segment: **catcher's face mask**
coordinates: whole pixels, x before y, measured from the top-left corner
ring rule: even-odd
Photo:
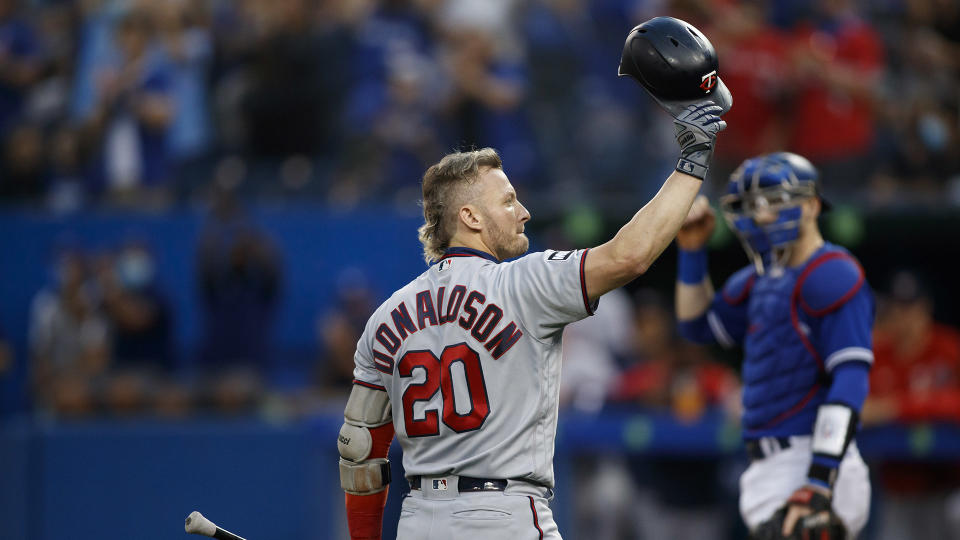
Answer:
[[[740,239],[745,250],[760,274],[784,266],[789,259],[793,243],[799,238],[803,212],[802,203],[806,200],[817,197],[815,169],[800,170],[783,155],[798,158],[808,165],[806,160],[793,154],[779,153],[746,160],[732,175],[727,194],[719,199],[725,219]]]

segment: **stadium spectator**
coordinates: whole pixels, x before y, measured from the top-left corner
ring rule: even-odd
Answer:
[[[104,308],[113,328],[112,356],[105,396],[106,405],[114,413],[136,413],[148,411],[170,414],[184,413],[189,405],[189,397],[185,388],[175,382],[176,367],[172,344],[172,316],[167,300],[155,282],[155,264],[153,255],[145,243],[131,240],[122,246],[116,256],[106,256],[99,265],[97,279],[103,295]]]
[[[438,45],[441,65],[450,86],[450,93],[446,100],[445,120],[453,127],[452,138],[465,148],[489,146],[497,147],[504,160],[511,163],[511,177],[518,186],[533,183],[537,178],[535,149],[531,142],[531,132],[523,107],[528,87],[526,66],[508,46],[517,38],[506,31],[511,27],[506,18],[510,1],[488,3],[475,0],[451,1],[439,21]]]
[[[348,267],[341,272],[337,279],[335,304],[318,319],[317,330],[321,350],[314,374],[314,379],[322,395],[345,399],[348,395],[353,384],[354,355],[356,351],[356,344],[362,333],[370,313],[376,308],[375,298],[367,277],[362,269],[355,267]]]
[[[31,98],[43,86],[46,63],[46,54],[43,37],[37,26],[31,9],[25,9],[18,0],[0,0],[0,200],[33,203],[42,201],[46,188],[44,180],[43,130],[38,117],[30,112],[37,107],[31,103]]]
[[[795,114],[789,123],[788,149],[807,157],[817,165],[824,183],[833,191],[845,197],[862,188],[872,172],[869,154],[874,142],[875,116],[880,81],[884,71],[884,52],[879,36],[870,23],[859,15],[853,0],[817,0],[815,13],[811,20],[799,25],[794,32],[795,43],[790,52],[793,73],[789,84],[794,88]]]
[[[267,374],[273,316],[278,298],[282,271],[277,253],[268,238],[244,213],[231,193],[222,191],[216,196],[211,214],[200,236],[197,253],[198,284],[201,296],[203,327],[198,366],[202,380],[203,403],[229,412],[248,410],[260,399],[264,378]]]
[[[103,314],[90,277],[86,256],[81,252],[73,248],[63,250],[55,263],[56,283],[35,296],[31,309],[29,333],[31,356],[31,381],[36,405],[39,410],[49,413],[71,415],[91,414],[96,411],[104,373],[110,360],[110,335],[109,322]]]
[[[523,107],[534,146],[536,180],[529,187],[540,193],[544,204],[565,205],[568,200],[587,201],[615,209],[631,200],[652,196],[659,187],[659,171],[664,169],[660,143],[672,127],[662,111],[651,109],[647,100],[639,99],[632,81],[612,77],[608,61],[610,51],[619,51],[623,45],[622,38],[634,17],[626,3],[578,0],[546,1],[526,2],[522,20],[526,48],[524,66],[528,72]],[[636,140],[646,140],[651,144],[636,144]],[[641,161],[648,166],[635,167]]]
[[[243,103],[249,149],[253,155],[269,158],[284,157],[292,154],[329,156],[333,153],[335,141],[336,114],[340,106],[343,76],[340,66],[342,50],[334,35],[316,28],[312,11],[312,3],[305,0],[289,0],[282,2],[252,2],[259,27],[249,50],[248,71],[249,82]]]
[[[724,144],[718,147],[714,178],[725,180],[737,165],[749,157],[786,148],[788,119],[782,114],[782,102],[788,98],[791,80],[789,65],[789,34],[769,23],[764,10],[766,4],[758,2],[733,2],[718,11],[719,16],[710,37],[723,61],[723,80],[739,104],[749,104],[749,106],[734,106],[728,114],[728,127]]]
[[[114,36],[114,28],[118,19],[117,9],[110,3],[104,0],[90,0],[78,3],[76,15],[76,40],[72,69],[73,77],[70,100],[70,119],[77,122],[87,122],[94,113],[98,103],[100,73],[108,67],[117,54]]]
[[[670,411],[679,422],[695,422],[710,409],[726,409],[730,401],[738,398],[735,376],[731,371],[712,362],[704,348],[679,342],[674,326],[672,311],[656,291],[640,289],[635,297],[636,310],[635,327],[637,362],[623,374],[611,398],[616,402],[637,404],[655,410]],[[682,538],[719,539],[724,537],[729,526],[728,512],[723,503],[729,496],[723,492],[721,479],[722,461],[717,457],[657,455],[643,460],[631,460],[629,469],[637,488],[635,526],[643,538]],[[690,485],[698,485],[696,490],[686,489]]]
[[[178,185],[185,190],[196,180],[202,160],[212,148],[213,131],[209,106],[209,81],[211,65],[213,61],[213,38],[203,3],[180,0],[155,3],[153,14],[158,23],[160,41],[170,62],[171,73],[170,92],[175,105],[169,125],[169,150]]]
[[[39,127],[25,123],[12,128],[0,149],[0,199],[9,202],[29,203],[34,204],[42,201],[45,193],[44,172],[43,134]]]
[[[11,127],[19,121],[24,109],[26,99],[32,87],[41,78],[42,60],[42,53],[40,41],[35,28],[27,16],[29,10],[21,10],[19,0],[0,0],[0,141],[5,139]]]
[[[960,422],[960,333],[956,329],[936,322],[933,316],[933,299],[920,275],[910,271],[902,271],[895,275],[887,292],[887,307],[877,326],[874,344],[875,364],[871,373],[870,392],[863,409],[863,421],[865,425],[889,422]],[[886,460],[878,466],[876,476],[883,488],[882,510],[879,514],[878,538],[885,540],[916,538],[956,538],[947,517],[947,502],[950,496],[960,488],[960,468],[956,461],[902,461]]]
[[[585,413],[598,413],[607,401],[619,378],[623,368],[632,354],[631,322],[634,318],[634,310],[629,294],[624,290],[614,290],[605,297],[603,309],[598,308],[595,316],[569,325],[564,331],[563,371],[564,375],[561,381],[561,406]]]
[[[593,316],[571,324],[564,329],[560,405],[566,412],[594,415],[600,413],[606,402],[632,352],[632,335],[633,305],[629,294],[621,288],[607,293]],[[623,524],[633,512],[631,487],[624,457],[617,452],[601,453],[580,454],[574,464],[575,483],[581,488],[577,490],[575,505],[580,532],[589,531],[593,540],[612,540],[619,538],[624,528]]]
[[[545,165],[547,173],[558,183],[574,184],[591,169],[582,157],[583,147],[577,137],[571,136],[581,127],[584,115],[581,89],[570,83],[569,72],[582,73],[587,69],[591,48],[595,47],[593,26],[589,18],[587,3],[581,0],[553,1],[536,0],[528,3],[524,12],[523,23],[527,63],[530,69],[529,104],[528,108],[533,134],[543,154],[557,157]]]
[[[148,12],[133,10],[123,15],[113,33],[117,53],[96,72],[97,91],[90,121],[95,130],[100,133],[104,186],[109,201],[118,204],[150,207],[165,204],[169,196],[170,164],[170,153],[167,136],[175,105],[171,91],[172,70],[163,53],[154,43],[154,26]]]
[[[428,15],[402,8],[403,2],[385,4],[354,31],[356,36],[351,45],[353,91],[347,99],[342,122],[346,142],[338,173],[328,199],[335,204],[352,204],[362,200],[416,197],[408,192],[417,186],[411,179],[417,179],[433,157],[441,152],[443,139],[439,117],[447,86],[443,79],[427,34]]]
[[[40,65],[39,76],[30,88],[23,105],[22,117],[33,123],[46,128],[65,118],[69,111],[70,89],[73,75],[76,35],[73,17],[73,5],[59,3],[45,3],[31,8],[30,19],[36,29],[39,54],[37,59]]]
[[[93,195],[89,182],[91,173],[89,164],[90,146],[83,136],[83,132],[66,121],[52,127],[47,140],[46,158],[48,164],[45,171],[46,197],[46,208],[54,213],[61,214],[75,212],[83,209],[90,203]]]
[[[913,1],[902,6],[903,12],[892,14],[904,21],[889,30],[885,40],[889,47],[891,74],[885,82],[885,98],[878,114],[881,125],[877,154],[880,160],[880,169],[873,179],[868,194],[872,203],[881,206],[928,204],[938,204],[950,181],[960,177],[960,155],[953,150],[960,145],[960,134],[957,129],[960,98],[954,90],[960,70],[960,48],[956,28],[960,26],[960,10],[948,3]]]
[[[72,30],[66,6],[31,6],[26,9],[17,9],[19,4],[28,4],[14,0],[1,0],[0,5],[0,144],[2,151],[0,158],[0,199],[34,205],[42,202],[62,186],[52,184],[48,170],[51,166],[52,157],[43,149],[50,144],[49,126],[58,122],[66,114],[71,73],[72,49]],[[57,196],[64,200],[64,195],[58,192]]]

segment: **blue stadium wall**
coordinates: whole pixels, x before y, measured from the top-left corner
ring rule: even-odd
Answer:
[[[0,379],[0,415],[25,408],[24,390],[28,319],[32,297],[52,280],[52,257],[58,246],[73,244],[90,251],[113,249],[130,238],[147,241],[156,256],[159,287],[169,297],[175,321],[175,337],[180,364],[190,364],[199,338],[201,317],[195,266],[197,242],[207,215],[201,212],[182,211],[157,215],[107,213],[58,218],[32,213],[0,212],[0,326],[13,344],[18,363],[14,373]],[[336,280],[345,267],[363,268],[375,293],[381,300],[425,269],[416,232],[423,217],[399,215],[389,209],[367,209],[355,212],[333,213],[321,207],[285,207],[279,208],[259,207],[252,211],[251,220],[271,238],[280,254],[283,274],[272,340],[277,364],[271,367],[278,378],[288,371],[295,378],[317,354],[315,320],[334,299]]]
[[[262,420],[158,422],[93,421],[69,423],[48,423],[11,419],[0,423],[0,537],[4,540],[96,540],[107,539],[168,540],[185,537],[182,520],[195,508],[224,527],[249,539],[320,540],[346,538],[335,439],[342,417],[332,413],[305,420],[280,424]],[[598,417],[563,413],[558,434],[555,469],[558,485],[552,507],[559,526],[568,539],[590,538],[590,531],[577,529],[573,500],[578,490],[572,471],[581,455],[630,454],[634,460],[647,455],[722,457],[743,465],[745,461],[737,429],[724,421],[720,411],[710,411],[696,422],[678,423],[668,415],[635,411],[612,411]],[[858,435],[858,443],[867,461],[889,456],[901,460],[955,460],[960,453],[960,425],[918,425],[872,428]],[[404,487],[400,450],[394,444],[391,450],[394,478],[386,513],[384,539],[393,539]],[[736,516],[736,499],[731,497],[728,512]],[[872,513],[882,512],[882,503],[872,505]]]

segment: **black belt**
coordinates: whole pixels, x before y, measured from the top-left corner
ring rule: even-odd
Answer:
[[[502,491],[507,487],[508,481],[504,479],[489,479],[460,476],[458,482],[458,491],[462,493],[467,492]],[[416,475],[408,478],[411,489],[416,490],[421,490],[422,476]],[[437,484],[444,479],[436,478],[432,481]],[[434,485],[432,489],[436,490],[441,489],[438,485]]]
[[[745,441],[745,448],[748,455],[752,460],[763,459],[791,446],[789,437],[764,437],[759,439],[753,439]]]

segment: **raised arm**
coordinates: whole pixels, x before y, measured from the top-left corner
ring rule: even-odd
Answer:
[[[727,126],[720,118],[723,109],[709,102],[693,104],[681,111],[675,119],[676,137],[681,149],[681,154],[675,171],[667,178],[660,191],[609,241],[590,250],[584,265],[584,277],[589,298],[593,301],[609,291],[624,285],[644,273],[674,238],[688,214],[709,166],[717,134]]]
[[[694,202],[677,235],[678,261],[678,273],[675,292],[676,315],[679,321],[687,321],[697,319],[705,314],[709,308],[714,297],[714,288],[707,272],[707,256],[705,246],[714,229],[715,223],[715,215],[706,197],[701,194]]]

